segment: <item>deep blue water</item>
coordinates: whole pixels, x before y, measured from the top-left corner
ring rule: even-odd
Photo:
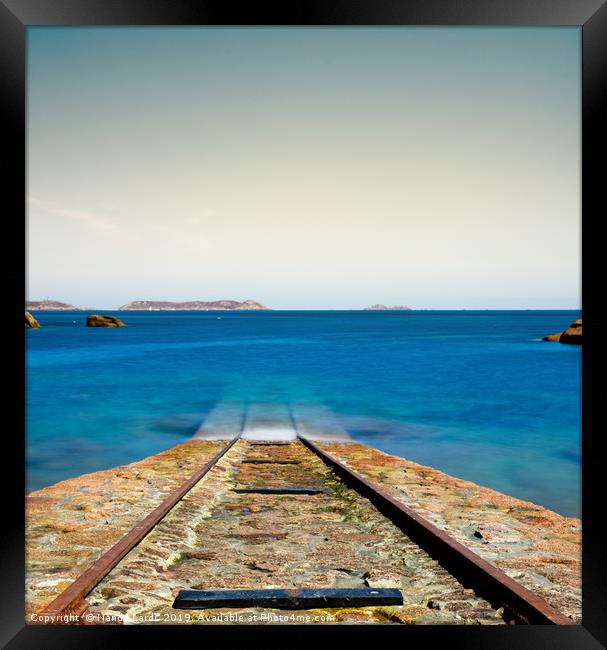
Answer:
[[[581,350],[577,347],[539,341],[543,335],[562,330],[580,314],[575,311],[533,311],[273,312],[101,312],[121,316],[127,328],[86,328],[84,312],[36,312],[42,329],[27,331],[27,490],[34,490],[62,479],[134,461],[188,439],[212,408],[225,400],[242,399],[257,402],[295,402],[328,407],[355,440],[542,505],[566,515],[580,516],[581,393]]]

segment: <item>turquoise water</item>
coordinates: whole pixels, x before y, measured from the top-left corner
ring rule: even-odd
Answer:
[[[580,314],[574,311],[415,311],[409,312],[273,311],[269,312],[100,312],[121,316],[127,328],[86,328],[84,312],[37,312],[42,329],[26,331],[27,487],[28,492],[66,478],[136,460],[188,439],[211,411],[226,401],[241,400],[260,404],[293,403],[326,409],[355,440],[573,516],[580,515],[581,387],[581,350],[577,347],[539,341],[544,334],[561,331]]]

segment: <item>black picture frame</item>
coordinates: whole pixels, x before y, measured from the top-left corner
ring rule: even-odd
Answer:
[[[599,299],[593,299],[592,280],[600,278],[599,255],[590,254],[591,242],[596,242],[602,211],[603,178],[601,157],[606,143],[607,99],[607,7],[604,0],[459,0],[360,0],[348,3],[338,0],[286,2],[276,7],[260,3],[222,3],[215,0],[0,0],[0,88],[4,169],[5,226],[14,228],[10,247],[25,252],[25,192],[26,28],[34,25],[73,26],[96,25],[315,25],[580,26],[582,35],[582,194],[584,327],[582,420],[583,624],[578,626],[542,626],[491,628],[460,626],[407,628],[403,626],[371,628],[375,639],[390,631],[399,642],[424,645],[442,640],[451,647],[529,648],[599,648],[607,639],[604,539],[600,531],[603,512],[601,485],[602,458],[598,450],[602,434],[599,417],[602,397],[601,382],[590,377],[603,367],[598,338],[602,322]],[[25,436],[24,403],[23,274],[13,265],[6,266],[4,278],[12,278],[11,291],[12,320],[9,373],[14,391],[9,407],[11,427],[6,427],[3,442],[4,462],[15,470],[15,475],[5,482],[0,563],[0,643],[8,648],[105,648],[112,643],[139,643],[141,633],[154,635],[155,642],[175,644],[175,626],[26,626],[24,619],[24,476]],[[332,643],[355,626],[297,627],[297,636]],[[178,628],[180,638],[188,634],[194,643],[226,642],[238,628],[206,628],[203,635],[189,627]],[[267,641],[294,628],[258,626]],[[357,626],[355,632],[358,638],[363,630]]]

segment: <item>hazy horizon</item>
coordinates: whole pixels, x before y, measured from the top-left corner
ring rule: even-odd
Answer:
[[[523,307],[502,308],[462,307],[443,308],[435,307],[409,307],[409,311],[574,311],[576,312],[581,311],[581,307],[547,307],[543,308]],[[269,305],[263,305],[274,311],[359,311],[364,310],[372,305],[343,308],[276,308]],[[79,311],[85,311],[94,309],[102,311],[116,311],[124,305],[106,306],[102,306],[91,303],[80,306],[66,300],[59,300],[56,302],[61,302],[69,304],[75,307]],[[31,300],[27,299],[25,303],[32,302],[41,302],[41,300]],[[213,302],[213,300],[207,300],[201,299],[200,302]],[[159,302],[177,302],[176,301],[163,300]],[[182,310],[185,311],[200,311],[198,310]],[[147,311],[145,310],[132,310],[135,311]],[[47,299],[53,301],[53,297]],[[226,298],[226,300],[232,300],[232,298]],[[158,302],[150,300],[149,302]],[[386,305],[388,308],[392,305]]]
[[[580,275],[580,28],[141,28],[27,27],[28,109],[27,300],[59,300],[80,307],[112,310],[131,301],[254,300],[274,309],[360,309],[378,303],[424,309],[580,309]]]

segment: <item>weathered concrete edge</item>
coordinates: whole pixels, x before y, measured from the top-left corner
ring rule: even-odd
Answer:
[[[415,510],[422,516],[477,554],[497,567],[578,623],[581,619],[581,520],[565,517],[544,507],[444,473],[438,470],[353,442],[323,442],[318,445],[359,473],[387,490],[396,499]]]
[[[26,515],[26,616],[43,608],[134,526],[141,522],[166,496],[199,468],[211,459],[225,443],[221,441],[195,441],[191,440],[136,462],[68,479],[29,494],[25,497]]]

